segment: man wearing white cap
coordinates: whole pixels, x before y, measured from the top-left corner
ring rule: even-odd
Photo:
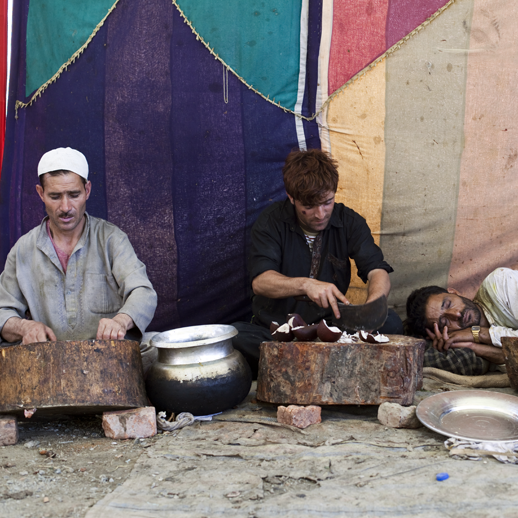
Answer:
[[[156,310],[157,296],[147,276],[145,265],[138,259],[126,234],[109,222],[89,215],[84,211],[91,192],[91,184],[88,180],[88,162],[83,154],[71,148],[58,148],[44,154],[38,165],[39,184],[36,189],[45,206],[47,214],[40,225],[21,237],[9,253],[4,270],[0,277],[0,334],[3,342],[24,344],[52,340],[123,339],[131,328],[143,335]]]

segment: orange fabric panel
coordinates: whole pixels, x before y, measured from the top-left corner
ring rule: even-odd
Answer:
[[[380,240],[381,217],[383,198],[385,148],[384,137],[385,97],[385,62],[382,62],[360,79],[355,82],[333,99],[327,111],[327,124],[329,128],[332,157],[338,161],[340,178],[335,201],[343,203],[365,217],[377,244]],[[366,286],[357,276],[353,264],[353,276],[347,296],[352,303],[364,303],[366,296]]]

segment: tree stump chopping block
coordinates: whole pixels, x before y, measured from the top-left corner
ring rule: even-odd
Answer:
[[[518,391],[518,337],[502,337],[502,347],[504,355],[505,361],[506,369],[509,379],[511,387]]]
[[[257,399],[274,404],[319,405],[378,405],[384,402],[398,403],[402,405],[412,405],[415,392],[422,384],[422,371],[425,340],[398,335],[389,335],[389,343],[373,344],[361,342],[349,344],[317,342],[263,342],[260,347],[260,354],[257,391]]]
[[[37,415],[64,413],[101,413],[105,411],[147,406],[139,342],[124,340],[85,340],[83,341],[64,341],[44,342],[0,348],[0,413],[23,414],[24,410],[37,408]]]

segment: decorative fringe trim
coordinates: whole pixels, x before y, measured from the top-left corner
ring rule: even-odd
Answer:
[[[48,81],[38,88],[27,103],[24,103],[20,101],[16,101],[15,106],[15,118],[18,119],[18,108],[26,108],[34,103],[50,85],[55,82],[68,67],[78,59],[82,54],[104,23],[110,14],[112,13],[119,1],[120,0],[115,0],[115,2],[101,21],[95,28],[85,43],[72,55],[68,61],[61,66],[58,70]]]
[[[192,24],[188,19],[178,4],[176,0],[172,0],[172,3],[177,9],[184,21],[189,27],[196,37],[196,40],[201,42],[215,59],[221,62],[224,67],[229,70],[244,84],[251,90],[264,99],[278,107],[287,113],[293,113],[301,118],[305,118],[304,116],[296,114],[292,111],[282,106],[279,102],[275,102],[275,98],[269,100],[269,95],[265,97],[262,93],[246,82],[246,80],[230,67],[229,67],[225,61],[216,54],[213,48],[211,48],[210,44],[204,40],[202,36],[198,33]]]
[[[282,109],[285,113],[290,113],[299,118],[308,121],[312,121],[327,108],[328,104],[339,94],[354,82],[401,47],[405,43],[429,24],[456,1],[451,0],[444,6],[439,9],[432,15],[415,29],[391,47],[386,52],[355,75],[337,90],[330,95],[323,104],[319,111],[308,117],[281,106],[279,102],[275,102],[275,99],[269,99],[269,95],[265,96],[251,85],[227,64],[202,37],[197,31],[181,9],[176,0],[172,0],[173,5],[177,8],[184,21],[190,28],[192,32],[196,35],[196,39],[200,41],[209,51],[214,58],[219,61],[239,79],[244,84],[250,89],[267,101]]]
[[[442,7],[410,33],[400,40],[379,57],[351,78],[342,86],[330,95],[323,104],[319,111],[308,117],[282,106],[279,102],[275,102],[275,98],[270,99],[269,95],[265,96],[251,85],[225,62],[198,33],[192,24],[188,19],[178,4],[176,0],[172,0],[172,3],[177,9],[184,21],[189,27],[199,41],[208,49],[210,53],[216,60],[220,61],[225,68],[230,71],[244,84],[251,90],[267,101],[282,109],[286,113],[290,113],[300,119],[308,121],[313,121],[318,115],[324,111],[333,99],[357,80],[362,77],[371,69],[376,66],[397,50],[411,38],[423,29],[455,2],[455,0],[450,0]],[[119,0],[115,0],[115,2],[106,15],[96,27],[88,39],[82,47],[76,51],[68,61],[60,67],[56,74],[38,89],[27,103],[16,101],[15,106],[15,118],[18,119],[18,109],[28,107],[53,83],[61,76],[62,72],[68,68],[84,51],[98,31],[103,25],[105,21],[115,8]]]
[[[407,42],[410,38],[414,36],[428,25],[443,12],[453,4],[456,0],[449,0],[449,2],[439,9],[415,29],[408,34],[391,47],[375,60],[351,78],[343,85],[329,96],[323,104],[320,110],[307,120],[311,120],[325,110],[332,100],[358,79],[364,76],[369,71],[383,61],[390,55],[401,48],[401,46]]]

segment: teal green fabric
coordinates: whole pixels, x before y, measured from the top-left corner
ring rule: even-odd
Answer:
[[[248,84],[270,99],[274,99],[284,107],[293,110],[296,103],[299,73],[301,0],[177,0],[178,5],[195,30],[223,61]]]
[[[116,0],[30,0],[27,26],[26,81],[26,93],[27,97],[53,76],[87,40],[95,28],[106,15]]]

